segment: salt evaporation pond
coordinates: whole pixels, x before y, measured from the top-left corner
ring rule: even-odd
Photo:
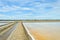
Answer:
[[[23,23],[25,27],[27,27],[30,32],[36,40],[60,40],[60,22],[29,22],[31,23],[26,22],[24,23]]]
[[[0,21],[0,26],[3,25],[13,22],[15,21]]]
[[[0,23],[0,27],[2,25],[8,24],[9,23]]]

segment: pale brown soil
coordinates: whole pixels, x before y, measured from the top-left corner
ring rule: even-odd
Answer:
[[[18,23],[18,25],[16,29],[16,31],[15,29],[7,40],[28,40],[28,38],[25,34],[25,32],[21,23],[22,22]]]

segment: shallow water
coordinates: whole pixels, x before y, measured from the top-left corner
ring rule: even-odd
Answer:
[[[9,23],[0,23],[0,27],[2,25],[8,24]]]
[[[26,22],[26,23],[23,23],[25,27],[26,26],[31,31],[32,34],[37,37],[37,35],[41,35],[41,36],[38,36],[40,38],[40,40],[60,40],[60,22],[34,22],[33,24],[32,22],[28,23]],[[46,38],[46,39],[41,39],[41,36]],[[38,38],[37,40],[39,40]],[[36,32],[34,33],[34,32]],[[36,33],[36,34],[35,34]]]
[[[4,35],[0,35],[0,40],[7,40],[8,36],[9,37],[13,30],[15,30],[16,26],[17,28],[18,23],[15,24],[11,26],[13,26],[13,27],[9,29],[9,30],[4,33],[2,34]]]
[[[3,25],[13,22],[15,21],[0,21],[0,26]]]

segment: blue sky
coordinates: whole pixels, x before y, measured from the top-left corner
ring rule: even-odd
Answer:
[[[12,19],[10,20],[14,19],[16,20],[23,19],[60,19],[60,0],[0,0],[0,19]]]

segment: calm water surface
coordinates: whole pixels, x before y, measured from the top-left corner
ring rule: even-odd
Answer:
[[[3,25],[7,24],[11,22],[15,22],[13,21],[0,21],[0,26]]]
[[[9,24],[7,23],[0,23],[0,26],[5,24]]]
[[[33,22],[29,23],[23,23],[25,27],[26,26],[29,30],[33,29],[31,30],[36,30],[39,34],[44,35],[47,39],[48,40],[60,40],[60,22],[36,22],[32,23]]]

